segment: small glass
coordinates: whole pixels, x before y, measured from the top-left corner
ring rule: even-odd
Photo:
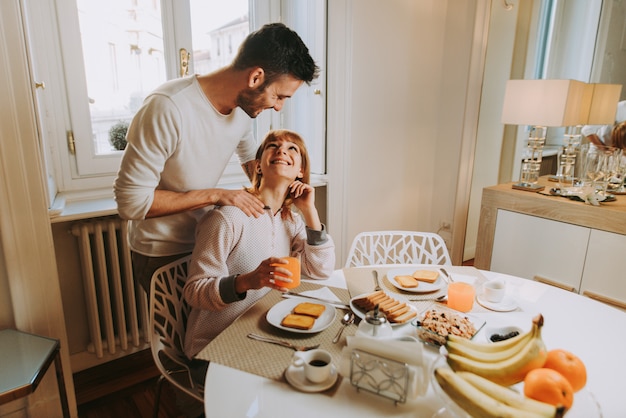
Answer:
[[[449,308],[462,312],[468,312],[472,309],[475,296],[475,290],[474,286],[468,283],[460,282],[453,282],[448,285],[448,300],[447,304]]]
[[[277,284],[286,288],[291,289],[298,287],[300,285],[301,275],[301,265],[299,257],[288,256],[290,257],[282,257],[283,259],[288,261],[288,264],[271,264],[271,266],[280,267],[286,269],[290,271],[292,275],[290,278],[293,281],[289,282],[280,280],[281,277],[287,277],[279,273],[275,275],[276,284]]]
[[[618,157],[617,168],[615,175],[613,178],[609,180],[610,184],[609,185],[611,193],[622,194],[626,194],[626,154],[625,150],[620,150],[620,153]]]

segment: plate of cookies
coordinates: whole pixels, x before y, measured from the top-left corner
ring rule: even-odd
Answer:
[[[355,297],[350,300],[350,306],[353,312],[361,319],[365,318],[367,312],[374,310],[375,306],[378,305],[380,312],[384,313],[392,327],[398,326],[408,323],[417,316],[417,311],[415,307],[406,302],[402,302],[386,294],[383,290],[361,295]]]
[[[317,333],[329,327],[334,321],[336,314],[336,309],[332,305],[319,302],[306,302],[296,299],[286,299],[273,306],[266,314],[266,318],[270,324],[277,328],[288,331],[298,333]]]
[[[397,288],[404,291],[416,293],[427,293],[440,290],[445,284],[445,283],[438,269],[429,269],[422,267],[417,267],[407,267],[392,269],[387,272],[387,277],[392,284]]]

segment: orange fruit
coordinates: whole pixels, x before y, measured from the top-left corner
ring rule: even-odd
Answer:
[[[544,367],[555,370],[562,374],[570,383],[576,393],[586,385],[587,377],[586,369],[585,365],[580,358],[568,351],[561,349],[553,349],[548,352],[548,356]]]
[[[562,406],[568,409],[572,406],[574,397],[574,391],[569,381],[561,374],[555,370],[547,368],[537,368],[529,372],[524,379],[524,393],[527,397],[556,406]]]

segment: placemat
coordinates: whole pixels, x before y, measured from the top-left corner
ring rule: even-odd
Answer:
[[[354,335],[357,329],[356,325],[352,324],[345,329],[341,339],[337,344],[333,344],[332,340],[342,325],[341,320],[346,311],[341,309],[336,309],[336,317],[332,324],[326,329],[318,333],[312,334],[294,333],[279,329],[269,324],[266,318],[267,311],[274,305],[284,299],[279,291],[271,291],[235,321],[202,350],[197,354],[196,358],[214,362],[230,367],[274,380],[284,381],[283,373],[290,364],[294,350],[269,343],[253,340],[247,337],[247,333],[256,333],[260,335],[276,338],[300,345],[307,345],[320,344],[320,348],[324,349],[330,352],[333,358],[333,364],[338,367],[342,349],[346,343],[345,336]],[[347,290],[332,287],[328,287],[342,302],[348,303],[350,298]],[[324,286],[314,283],[302,282],[297,289],[298,292],[318,289]]]
[[[405,302],[415,306],[418,312],[422,312],[432,306],[436,298],[447,293],[447,285],[436,291],[428,293],[416,293],[404,291],[395,287],[387,277],[387,272],[392,269],[403,267],[412,266],[409,264],[402,265],[390,265],[344,268],[343,272],[351,298],[352,297],[374,292],[375,284],[372,271],[376,270],[381,288],[390,296],[402,302]],[[486,279],[478,269],[470,266],[440,266],[445,268],[448,273],[453,273],[470,276],[474,277],[477,291]],[[475,301],[471,312],[491,312]]]

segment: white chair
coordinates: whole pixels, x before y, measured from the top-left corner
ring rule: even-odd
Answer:
[[[451,259],[445,243],[442,237],[435,233],[404,231],[375,231],[360,233],[354,238],[344,268],[381,264],[421,264],[452,265]]]
[[[183,289],[187,276],[188,267],[191,256],[187,256],[162,267],[155,271],[152,278],[150,290],[150,342],[153,359],[161,374],[158,381],[156,394],[154,416],[158,416],[160,398],[163,381],[166,380],[181,391],[199,401],[204,403],[203,388],[192,380],[188,359],[185,355],[183,349],[187,319],[191,308],[184,300]]]

